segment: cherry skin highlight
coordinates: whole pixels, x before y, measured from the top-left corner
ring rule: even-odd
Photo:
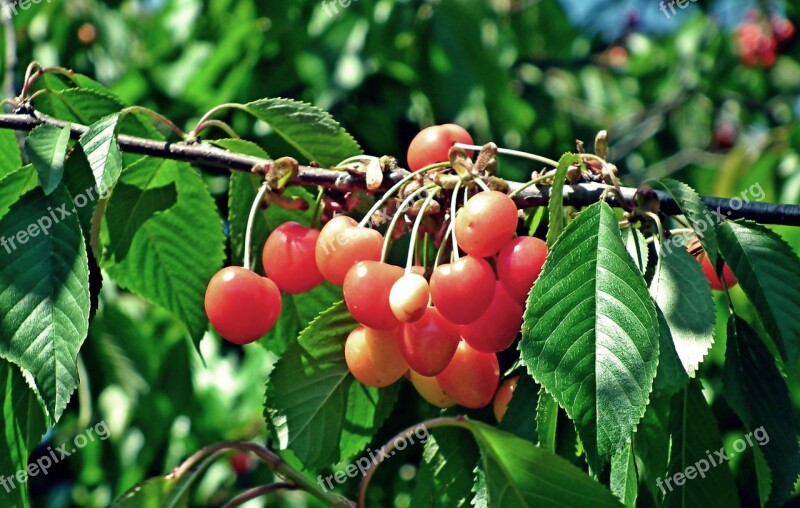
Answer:
[[[325,279],[337,286],[341,286],[347,273],[356,262],[368,260],[380,261],[383,244],[383,238],[378,231],[364,227],[358,227],[358,223],[349,216],[339,215],[330,220],[322,229],[317,240],[315,251],[315,258],[318,269]]]
[[[223,338],[233,343],[241,345],[256,341],[268,332],[278,320],[282,305],[280,291],[274,282],[242,267],[233,266],[224,268],[215,274],[208,284],[205,296],[205,309],[210,322]]]
[[[345,343],[345,358],[348,368],[353,376],[364,385],[381,388],[388,386],[399,380],[409,370],[401,352],[401,331],[399,327],[391,330],[374,330],[360,325],[350,333]]]
[[[467,255],[449,264],[439,265],[431,276],[430,289],[431,297],[434,305],[445,318],[455,324],[465,324],[476,320],[488,307],[492,301],[495,291],[495,275],[490,265],[482,258]]]
[[[410,380],[421,397],[434,406],[441,408],[446,408],[454,406],[456,402],[448,395],[444,391],[435,377],[426,377],[410,369],[409,374]]]
[[[452,359],[445,369],[436,377],[444,391],[460,405],[467,408],[476,409],[484,407],[490,403],[498,387],[500,373],[498,360],[495,354],[483,353],[472,348],[465,342],[461,340]]]
[[[513,343],[522,325],[523,308],[511,297],[502,284],[498,280],[493,300],[485,311],[476,321],[460,327],[461,336],[472,348],[485,353],[493,353],[505,350]]]
[[[296,222],[286,222],[277,227],[269,236],[264,246],[262,257],[265,272],[281,291],[292,294],[297,294],[309,291],[318,285],[323,281],[323,277],[316,265],[315,250],[320,231],[308,228]]]
[[[499,424],[503,419],[506,413],[511,399],[519,381],[519,376],[514,376],[503,381],[495,394],[493,405],[493,412]]]
[[[525,236],[513,239],[504,246],[497,255],[496,263],[498,278],[509,293],[518,303],[523,304],[526,300],[529,292],[534,283],[538,279],[547,256],[548,250],[546,243],[538,238]]]
[[[409,146],[407,156],[408,170],[415,171],[432,164],[449,161],[449,149],[456,143],[473,144],[473,139],[465,129],[455,124],[443,124],[425,128],[414,137]],[[471,156],[473,152],[467,152]]]
[[[348,272],[343,285],[344,300],[352,316],[361,324],[368,327],[381,330],[391,329],[399,326],[400,322],[395,316],[390,306],[389,297],[393,285],[403,276],[404,272],[402,268],[377,261],[359,261]]]
[[[389,297],[389,301],[391,309],[395,317],[400,321],[405,323],[415,321],[422,317],[428,305],[430,296],[429,286],[427,280],[420,274],[411,272],[404,275],[392,286]]]
[[[457,244],[467,253],[480,257],[488,257],[494,255],[514,237],[518,220],[518,214],[516,206],[511,198],[502,192],[494,191],[485,191],[472,196],[456,215],[455,231]]]
[[[423,376],[434,376],[443,370],[451,360],[460,340],[457,328],[443,317],[435,307],[427,307],[422,317],[418,320],[404,325],[402,349],[404,358],[412,369]]]

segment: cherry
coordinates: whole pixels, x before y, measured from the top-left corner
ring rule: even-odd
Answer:
[[[723,283],[717,275],[715,270],[709,258],[704,251],[700,251],[696,256],[702,267],[703,271],[710,283],[712,289],[721,291],[725,289]],[[725,284],[728,288],[732,288],[737,284],[737,280],[731,271],[727,263],[724,263],[722,273]]]
[[[276,284],[268,278],[264,278],[245,268],[236,266],[231,266],[222,269],[213,276],[208,284],[205,296],[205,310],[212,325],[226,340],[241,345],[256,341],[268,332],[276,323],[280,314],[282,303],[280,292]]]
[[[502,422],[504,416],[507,411],[510,401],[519,381],[519,376],[514,376],[503,381],[503,382],[498,389],[494,397],[493,410],[495,416],[498,423]]]
[[[440,372],[447,366],[454,354],[460,340],[457,328],[443,317],[435,307],[428,307],[419,320],[404,325],[402,348],[404,358],[411,368],[418,373],[427,376],[434,376]]]
[[[443,124],[425,128],[414,137],[409,146],[407,154],[407,162],[410,170],[415,171],[432,164],[449,161],[449,149],[456,143],[473,144],[473,139],[465,129],[455,124]],[[470,157],[473,152],[468,152]]]
[[[505,350],[513,343],[522,325],[522,319],[523,309],[510,295],[499,280],[496,285],[493,300],[485,311],[473,322],[460,327],[461,337],[473,348],[484,353],[493,353]]]
[[[508,195],[498,191],[483,191],[470,198],[463,208],[456,213],[455,233],[458,244],[466,253],[481,257],[486,257],[494,255],[507,243],[512,239],[516,231],[518,216],[517,208],[513,201]]]
[[[341,286],[349,269],[358,261],[369,260],[377,261],[381,259],[383,239],[378,231],[364,227],[358,227],[358,223],[349,216],[339,215],[330,220],[320,231],[315,250],[315,259],[319,270],[325,279],[335,285]]]
[[[432,300],[434,305],[445,318],[455,324],[465,324],[476,320],[486,309],[493,299],[495,290],[495,275],[490,265],[482,258],[468,255],[448,264],[441,265],[431,274],[430,291]]]
[[[405,323],[415,321],[422,317],[428,305],[430,297],[429,285],[426,279],[420,274],[413,271],[404,275],[392,286],[389,297],[389,303],[394,316],[400,321]]]
[[[236,475],[237,476],[243,476],[254,466],[254,462],[251,456],[247,453],[242,451],[238,451],[230,457],[229,461],[231,467]]]
[[[546,242],[534,237],[520,237],[510,240],[500,251],[497,256],[496,265],[499,279],[505,288],[514,299],[521,304],[525,302],[532,286],[540,274],[548,253]]]
[[[475,350],[465,342],[461,340],[452,359],[445,369],[436,377],[444,391],[456,401],[461,406],[472,409],[482,408],[490,403],[498,387],[500,373],[498,360],[495,354],[485,353]]]
[[[377,261],[367,260],[356,263],[348,272],[344,280],[343,289],[344,299],[351,314],[358,322],[368,327],[383,330],[394,328],[400,325],[390,306],[389,298],[393,285],[403,276],[404,272],[402,268]]]
[[[409,368],[402,355],[401,348],[401,331],[399,327],[389,330],[376,330],[363,326],[359,326],[352,331],[346,340],[344,348],[346,363],[352,375],[363,384],[380,388],[390,385],[402,378]]]
[[[308,228],[296,222],[286,222],[277,227],[270,235],[265,243],[262,258],[263,263],[266,274],[275,282],[281,291],[292,294],[302,293],[311,290],[323,281],[323,277],[316,265],[315,250],[320,231]]]
[[[452,407],[456,402],[448,395],[444,391],[435,377],[426,377],[410,369],[409,374],[410,380],[417,391],[426,401],[435,406],[441,408],[445,408]]]

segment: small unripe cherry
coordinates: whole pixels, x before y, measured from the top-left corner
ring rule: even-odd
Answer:
[[[445,408],[452,407],[456,402],[448,395],[444,391],[435,377],[426,377],[410,369],[409,374],[410,380],[418,393],[428,402],[433,405],[440,408]]]
[[[473,196],[468,201],[456,214],[455,233],[458,245],[467,253],[480,257],[487,257],[495,254],[512,239],[516,231],[518,216],[517,208],[514,202],[508,195],[498,191],[483,191]]]
[[[278,226],[269,236],[264,246],[262,257],[265,273],[274,281],[281,291],[292,294],[297,294],[309,291],[321,283],[324,279],[317,266],[315,256],[316,243],[319,236],[319,230],[306,227],[296,222],[287,222]]]
[[[491,402],[498,386],[500,373],[498,360],[495,354],[483,353],[472,348],[465,342],[461,340],[451,361],[443,371],[436,376],[438,381],[445,392],[455,400],[461,406],[472,409],[482,408]]]
[[[495,394],[493,405],[493,411],[498,423],[502,422],[504,416],[507,411],[508,406],[519,381],[519,376],[514,376],[503,381]]]
[[[505,350],[513,343],[522,325],[523,308],[514,300],[506,290],[502,283],[497,281],[493,300],[484,312],[474,321],[460,327],[461,336],[470,346],[479,351],[487,353],[493,353]]]
[[[358,326],[350,333],[345,343],[345,359],[349,370],[354,377],[363,384],[379,388],[391,385],[402,377],[409,370],[401,352],[401,331],[399,327],[391,330],[376,330],[362,326]]]
[[[465,324],[476,320],[486,309],[493,299],[496,285],[494,272],[489,264],[482,258],[471,256],[464,256],[454,262],[438,266],[431,276],[430,288],[431,298],[434,305],[445,318],[456,324]]]
[[[369,260],[376,261],[380,260],[383,243],[383,238],[378,231],[364,227],[358,227],[358,223],[349,216],[339,215],[330,220],[322,229],[317,240],[315,251],[315,259],[319,270],[325,279],[335,285],[341,286],[347,273],[351,267],[359,261]]]
[[[428,305],[430,297],[429,285],[427,281],[422,275],[412,272],[404,274],[392,287],[389,297],[389,301],[391,309],[395,317],[400,321],[405,323],[415,321],[422,317]]]
[[[448,364],[453,356],[460,340],[458,329],[443,317],[435,307],[427,307],[420,320],[404,324],[402,348],[404,358],[410,367],[417,372],[425,376],[434,376],[443,370]]]
[[[274,282],[243,267],[231,266],[218,271],[208,283],[204,300],[205,309],[210,322],[223,338],[235,344],[243,345],[257,340],[267,333],[276,323],[281,311],[282,301],[279,289]]]
[[[390,293],[393,286],[404,274],[403,268],[378,261],[358,261],[348,272],[344,280],[343,287],[344,300],[352,316],[361,324],[368,327],[381,330],[396,328],[401,324],[395,316],[389,302]]]
[[[528,293],[541,272],[542,268],[547,256],[548,250],[546,243],[539,238],[524,236],[510,240],[498,253],[496,263],[498,278],[509,293],[518,303],[523,304],[527,298]]]

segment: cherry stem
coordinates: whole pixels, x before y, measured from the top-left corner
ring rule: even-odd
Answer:
[[[451,215],[449,230],[451,234],[452,249],[455,260],[459,259],[458,247],[456,239],[455,221],[457,206],[457,195],[462,182],[460,179],[454,187],[451,198],[450,217]]]
[[[528,188],[539,183],[552,179],[555,175],[555,171],[542,175],[536,178],[531,180],[518,188],[512,192],[507,195],[512,198]]]
[[[26,70],[23,86],[20,95],[20,99],[23,101],[28,99],[29,90],[38,79],[45,74],[50,73],[61,74],[71,79],[74,73],[70,70],[65,68],[56,66],[52,67],[43,67],[37,62],[32,62]]]
[[[412,229],[409,249],[407,258],[406,269],[406,273],[410,273],[413,262],[414,248],[416,244],[418,234],[421,223],[427,209],[431,202],[438,193],[441,188],[436,188],[430,192],[423,202],[416,218]]]
[[[436,255],[434,259],[434,263],[432,269],[434,270],[438,267],[441,258],[448,244],[448,238],[450,237],[451,231],[453,228],[454,221],[451,216],[449,221]]]
[[[120,116],[137,112],[145,114],[160,122],[176,134],[183,140],[187,139],[187,134],[184,132],[171,121],[161,114],[148,108],[140,106],[129,106],[120,111]]]
[[[444,162],[427,166],[415,172],[412,172],[406,176],[388,190],[375,204],[358,224],[359,227],[364,227],[375,213],[395,194],[408,182],[417,176],[425,173],[434,169],[442,168],[451,166],[449,162]]]
[[[253,202],[250,212],[247,223],[245,235],[244,258],[243,263],[245,268],[252,270],[251,265],[251,252],[252,232],[258,209],[259,210],[261,202],[268,188],[268,187],[265,181],[260,187]]]
[[[475,178],[474,180],[483,191],[490,191],[491,189],[487,186],[485,182],[484,182],[479,178]]]
[[[643,216],[644,215],[653,220],[656,224],[660,241],[657,245],[657,249],[660,250],[660,246],[663,241],[664,243],[665,237],[663,227],[660,218],[655,214],[651,212],[644,212]]]
[[[208,121],[213,115],[220,111],[227,109],[238,109],[249,113],[249,111],[244,105],[237,103],[226,103],[214,107],[204,114],[198,122],[193,130],[189,134],[189,138],[196,138],[203,130],[209,126]]]
[[[418,189],[405,198],[403,202],[399,205],[397,210],[392,218],[385,235],[382,251],[381,261],[385,262],[388,256],[390,239],[400,218],[402,217],[404,212],[410,205],[415,198],[425,191],[434,188],[436,184],[429,184]]]
[[[320,220],[323,204],[323,200],[325,193],[325,188],[321,186],[318,186],[318,191],[313,207],[314,205],[312,216],[310,222],[310,227],[315,228],[318,224],[319,218]]]
[[[499,153],[532,160],[540,162],[554,167],[558,167],[558,162],[549,158],[535,154],[506,148],[497,148],[497,153]],[[454,146],[468,150],[481,150],[483,147],[475,145],[471,145],[460,143],[455,143]]]
[[[375,156],[367,155],[358,155],[349,157],[341,161],[335,166],[331,169],[338,170],[342,170],[346,169],[348,164],[352,162],[361,162],[375,160],[379,160],[379,158]]]
[[[241,139],[241,138],[230,125],[223,121],[219,120],[212,119],[204,122],[203,127],[204,130],[211,127],[216,127],[225,132],[229,136],[234,139]],[[197,136],[197,134],[194,135]]]
[[[251,500],[279,490],[297,490],[298,486],[285,482],[279,482],[250,489],[238,495],[223,506],[223,508],[235,508]]]

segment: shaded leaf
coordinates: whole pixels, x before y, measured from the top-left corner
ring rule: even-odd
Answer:
[[[612,458],[611,464],[610,483],[610,487],[613,494],[627,507],[635,507],[638,493],[638,479],[636,466],[631,444],[629,442],[625,447],[621,448]]]
[[[666,190],[669,196],[673,198],[684,215],[703,246],[713,265],[716,266],[718,257],[718,244],[715,226],[719,221],[719,217],[714,215],[710,209],[703,203],[700,196],[689,186],[681,182],[670,179],[661,179],[656,182]]]
[[[10,172],[0,180],[0,188],[2,188],[2,192],[0,192],[0,219],[2,219],[8,212],[13,204],[17,202],[22,196],[36,187],[38,178],[33,166],[29,165],[15,169]]]
[[[54,191],[61,181],[64,171],[65,159],[70,138],[70,125],[59,128],[44,124],[31,130],[26,139],[25,150],[32,164],[38,173],[40,182],[45,194],[49,195]]]
[[[96,189],[100,194],[104,194],[113,188],[122,170],[122,156],[116,140],[116,129],[119,115],[112,114],[93,124],[79,139],[94,176],[96,184]]]

